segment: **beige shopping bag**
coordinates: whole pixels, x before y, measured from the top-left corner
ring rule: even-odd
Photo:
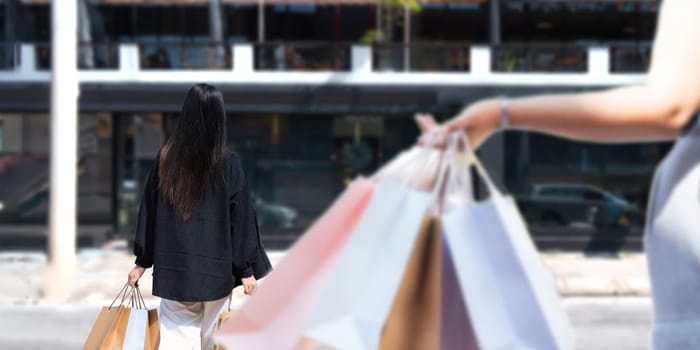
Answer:
[[[119,314],[123,307],[119,306],[113,307],[104,306],[101,310],[83,347],[84,350],[96,350],[100,348],[107,336],[113,328]]]
[[[144,349],[149,350],[158,350],[160,341],[160,327],[158,311],[157,309],[149,309],[148,312],[148,326],[147,330],[146,341]]]
[[[122,350],[130,315],[131,308],[122,306],[120,306],[117,316],[114,322],[100,345],[97,349],[102,350]]]
[[[386,324],[379,349],[384,350],[435,349],[440,349],[441,325],[441,267],[442,257],[441,226],[440,221],[430,215],[425,215],[417,238]]]
[[[226,321],[230,318],[233,313],[232,309],[231,311],[232,293],[229,297],[228,307],[226,311],[224,311],[218,315],[217,326],[217,330],[221,328]],[[214,350],[226,350],[226,347],[221,344],[215,344],[214,346]]]
[[[115,298],[111,305],[102,308],[83,347],[84,350],[93,350],[104,349],[105,340],[114,338],[114,334],[117,330],[117,322],[126,312],[126,317],[128,320],[128,308],[123,305],[128,296],[128,285],[125,285]],[[119,305],[115,305],[115,303],[121,296],[121,301]]]
[[[160,336],[160,327],[158,313],[157,309],[148,310],[138,287],[134,288],[125,285],[115,298],[111,305],[102,308],[84,345],[83,350],[121,350],[124,346],[124,341],[126,336],[132,309],[147,311],[147,319],[144,332],[143,349],[150,350],[157,350],[159,346]],[[121,302],[117,305],[114,304],[121,296]],[[128,300],[128,305],[124,302]]]

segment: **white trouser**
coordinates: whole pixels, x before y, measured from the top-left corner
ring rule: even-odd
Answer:
[[[203,302],[181,302],[164,299],[161,299],[160,307],[161,339],[159,348],[165,350],[212,350],[214,346],[214,335],[219,315],[227,304],[229,296],[218,300]]]

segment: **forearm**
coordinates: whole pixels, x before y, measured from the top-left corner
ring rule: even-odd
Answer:
[[[508,113],[511,127],[518,129],[532,129],[565,137],[582,140],[612,142],[645,141],[670,139],[678,136],[682,128],[694,112],[694,107],[668,94],[656,92],[648,86],[640,85],[595,92],[572,94],[548,95],[511,99],[508,105]],[[490,107],[498,109],[497,101],[491,101],[495,106]],[[496,114],[501,114],[497,109]]]

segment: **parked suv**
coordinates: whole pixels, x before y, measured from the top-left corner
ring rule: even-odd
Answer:
[[[632,225],[641,223],[642,215],[638,207],[630,203],[626,199],[597,187],[583,184],[537,184],[532,186],[529,192],[523,196],[516,196],[517,202],[526,220],[530,223],[537,223],[545,225],[560,225],[587,224],[598,227],[628,227]]]

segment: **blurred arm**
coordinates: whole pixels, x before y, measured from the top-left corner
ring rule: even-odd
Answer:
[[[682,128],[700,106],[700,29],[700,1],[666,0],[660,10],[656,36],[653,47],[651,64],[645,84],[595,92],[540,96],[512,99],[509,105],[510,124],[512,128],[534,129],[575,139],[598,141],[634,141],[668,139],[678,136]],[[491,123],[497,123],[499,112],[498,101],[488,100],[478,104],[475,108],[482,108],[491,118]],[[459,121],[453,119],[447,127],[456,127]]]

